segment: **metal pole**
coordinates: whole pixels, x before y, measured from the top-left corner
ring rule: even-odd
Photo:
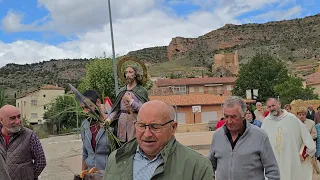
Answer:
[[[113,69],[114,73],[115,89],[116,94],[117,96],[119,91],[118,84],[117,68],[116,62],[115,55],[114,41],[113,34],[112,18],[111,7],[110,0],[108,0],[109,14],[110,27],[111,35],[112,46],[113,58]]]
[[[77,127],[77,131],[76,129],[77,135],[79,135],[79,122],[78,109],[78,101],[77,103],[76,99],[74,99],[76,108],[76,113]]]

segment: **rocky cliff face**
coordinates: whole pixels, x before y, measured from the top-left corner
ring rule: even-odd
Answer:
[[[320,14],[299,19],[287,20],[262,24],[252,24],[238,25],[228,24],[221,28],[210,32],[197,38],[189,38],[177,37],[173,38],[165,51],[164,47],[158,48],[148,48],[148,51],[134,52],[149,58],[148,61],[153,62],[159,62],[161,57],[164,61],[184,58],[187,61],[194,61],[198,66],[202,66],[207,63],[212,63],[214,54],[226,52],[233,52],[238,49],[240,63],[245,63],[254,55],[258,52],[266,52],[287,61],[296,62],[294,61],[313,59],[313,60],[320,59]],[[147,55],[150,52],[158,55],[156,56]]]
[[[190,51],[196,48],[198,44],[198,42],[196,38],[192,38],[174,37],[171,42],[167,48],[168,55],[168,59],[170,60],[174,57],[173,56],[181,54],[185,54]]]

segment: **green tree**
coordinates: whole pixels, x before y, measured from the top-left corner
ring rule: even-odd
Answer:
[[[47,106],[49,109],[45,112],[44,117],[47,121],[48,122],[55,125],[59,128],[72,129],[79,126],[77,126],[77,122],[80,123],[84,118],[84,116],[81,108],[78,101],[76,101],[75,97],[71,95],[63,95],[57,97],[54,102]]]
[[[282,83],[286,81],[289,77],[284,63],[280,60],[270,55],[266,54],[256,54],[249,62],[241,67],[238,75],[238,79],[236,80],[234,89],[232,94],[244,97],[247,90],[252,89],[259,89],[259,95],[258,99],[264,101],[269,97],[274,97],[276,94],[274,90],[274,86]]]
[[[115,94],[113,70],[113,66],[112,61],[111,59],[93,59],[95,60],[90,60],[88,64],[86,66],[86,76],[81,82],[78,87],[78,88],[80,92],[84,92],[86,90],[91,89],[96,90],[101,98],[108,96],[113,100],[114,100],[116,95]]]
[[[282,104],[288,104],[292,102],[293,100],[298,99],[307,100],[314,99],[318,99],[318,95],[313,92],[314,89],[309,87],[304,88],[303,86],[302,79],[294,77],[290,77],[288,80],[281,84],[274,86],[274,90],[276,93],[276,94],[280,96],[280,100]]]
[[[6,97],[5,90],[3,86],[0,86],[0,107],[4,106],[7,102],[6,101]]]

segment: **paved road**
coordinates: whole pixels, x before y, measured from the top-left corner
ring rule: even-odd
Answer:
[[[47,162],[48,162],[46,168],[39,178],[41,180],[73,180],[74,174],[80,173],[81,167],[81,163],[82,145],[80,137],[76,135],[70,135],[66,136],[51,137],[46,139],[42,139],[41,142],[44,148],[46,154]],[[198,132],[196,133],[177,133],[176,136],[177,140],[183,144],[189,146],[196,148],[198,152],[206,156],[209,151],[208,147],[211,142],[213,132]],[[313,180],[320,180],[320,176],[315,174]]]

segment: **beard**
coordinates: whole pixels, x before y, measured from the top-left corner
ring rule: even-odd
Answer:
[[[132,84],[130,83],[134,82],[135,78],[133,77],[126,77],[126,84]]]
[[[21,131],[22,127],[23,126],[12,126],[11,128],[7,128],[8,131],[12,133],[17,133]]]
[[[277,110],[274,110],[270,112],[271,114],[271,115],[275,116],[279,113],[278,112]]]

